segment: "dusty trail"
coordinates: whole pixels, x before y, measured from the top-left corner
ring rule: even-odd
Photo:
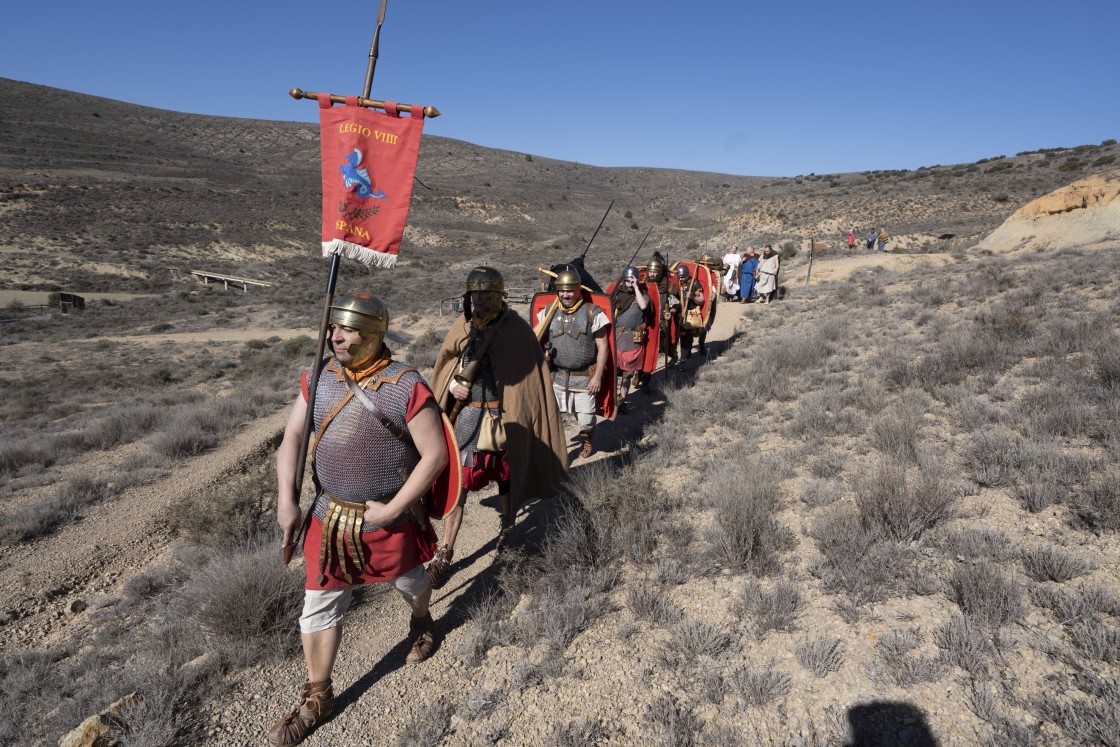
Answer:
[[[231,475],[244,470],[245,466],[275,448],[287,417],[283,412],[253,422],[222,448],[183,463],[155,483],[131,488],[94,510],[80,520],[32,543],[0,549],[0,596],[7,600],[5,617],[0,625],[0,653],[50,646],[54,642],[83,635],[93,620],[95,609],[74,614],[69,611],[73,602],[91,603],[98,595],[114,593],[128,577],[158,561],[171,546],[165,518],[168,511],[178,504],[207,500],[208,492]]]

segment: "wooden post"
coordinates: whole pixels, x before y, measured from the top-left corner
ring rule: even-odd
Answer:
[[[815,244],[815,239],[810,238],[809,257],[809,261],[807,269],[807,273],[805,283],[806,288],[809,285],[814,252]]]

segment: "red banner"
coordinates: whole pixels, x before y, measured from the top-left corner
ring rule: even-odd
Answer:
[[[368,265],[391,266],[395,264],[406,223],[424,119],[422,106],[412,104],[410,117],[401,117],[396,102],[385,102],[386,113],[357,106],[357,97],[348,97],[345,106],[332,107],[327,94],[319,94],[322,165],[322,248],[324,256],[338,254],[356,259]]]

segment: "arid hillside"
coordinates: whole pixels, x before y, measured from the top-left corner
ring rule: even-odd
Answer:
[[[644,233],[672,259],[767,242],[783,248],[782,301],[766,305],[721,303],[705,350],[654,376],[650,393],[633,393],[630,411],[596,430],[598,454],[574,461],[565,496],[523,505],[509,553],[495,554],[494,488],[471,496],[451,581],[432,598],[438,643],[429,661],[407,667],[401,602],[380,586],[359,591],[334,679],[340,712],[306,741],[310,745],[715,745],[719,747],[1024,747],[1120,745],[1120,250],[1115,141],[906,171],[771,178],[646,169],[599,169],[426,136],[400,266],[375,273],[345,261],[340,288],[368,287],[389,300],[396,355],[427,372],[450,322],[439,300],[461,293],[466,269],[483,260],[502,268],[513,287],[535,286],[537,268],[581,253],[611,199],[616,201],[588,258],[603,281],[630,257]],[[301,370],[311,363],[327,263],[318,255],[318,144],[314,125],[192,117],[0,79],[0,319],[0,741],[0,745],[117,744],[140,747],[262,744],[265,728],[290,706],[304,672],[295,625],[302,603],[303,567],[278,562],[273,456]],[[883,225],[896,237],[885,254],[840,249],[844,235]],[[243,291],[196,283],[191,268],[247,276],[272,284]],[[86,294],[85,310],[31,307],[54,291]],[[808,283],[807,241],[819,242]]]
[[[1109,168],[1120,154],[1115,142],[994,157],[974,164],[932,165],[915,170],[767,178],[643,168],[600,168],[481,147],[440,137],[440,119],[427,123],[400,270],[375,284],[393,307],[421,312],[452,291],[432,268],[451,267],[453,275],[484,259],[507,268],[512,284],[534,284],[536,265],[581,253],[611,199],[615,203],[589,257],[589,267],[601,277],[616,273],[651,226],[650,247],[661,247],[674,258],[697,249],[721,255],[729,243],[756,244],[817,240],[837,249],[850,227],[860,233],[884,225],[896,238],[894,246],[917,252],[971,247],[1026,202],[1074,180]],[[3,284],[14,289],[84,291],[168,291],[192,287],[183,271],[198,268],[276,282],[284,301],[321,287],[318,245],[319,170],[316,125],[207,117],[158,110],[2,79],[4,115],[0,120],[0,249],[5,255]],[[364,270],[347,267],[342,284],[365,275]],[[292,101],[293,112],[312,104]]]

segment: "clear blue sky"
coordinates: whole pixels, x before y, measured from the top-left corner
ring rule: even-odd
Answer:
[[[893,2],[612,0],[553,2],[493,0],[389,0],[372,97],[438,106],[445,116],[427,123],[426,132],[496,147],[596,165],[643,166],[781,176],[955,163],[1046,147],[1092,144],[1120,136],[1120,79],[1117,75],[1118,0]],[[0,27],[0,76],[177,111],[265,119],[315,121],[316,105],[287,97],[288,88],[360,94],[379,1],[313,2],[238,0],[151,1],[22,0],[7,4]]]

